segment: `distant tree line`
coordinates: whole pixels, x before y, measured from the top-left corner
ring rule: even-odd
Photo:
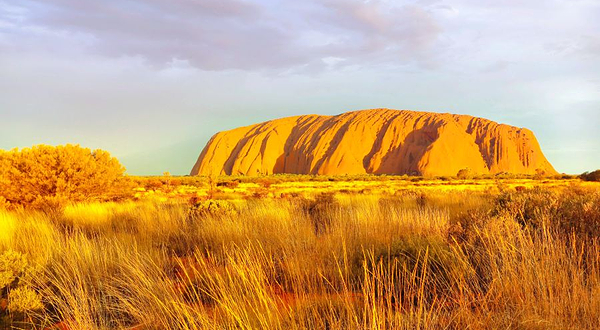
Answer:
[[[585,172],[583,173],[579,176],[582,180],[587,181],[593,181],[600,182],[600,169],[590,172]]]

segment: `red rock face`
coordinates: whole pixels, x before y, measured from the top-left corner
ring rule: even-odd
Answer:
[[[533,133],[527,129],[515,127],[472,116],[385,109],[371,109],[344,113],[336,116],[308,115],[284,118],[222,132],[215,134],[204,148],[191,172],[192,175],[255,175],[283,173],[337,175],[370,173],[377,174],[409,174],[429,176],[456,175],[459,170],[467,168],[476,174],[507,172],[512,173],[534,174],[540,170],[548,174],[556,174],[555,170],[544,156]]]

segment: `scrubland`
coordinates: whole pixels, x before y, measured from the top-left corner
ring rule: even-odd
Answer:
[[[303,178],[271,177],[255,179],[233,178],[135,178],[135,188],[128,196],[114,202],[69,204],[65,207],[39,211],[24,209],[0,211],[0,325],[6,328],[33,329],[459,329],[598,329],[600,325],[600,184],[575,180],[532,180],[527,178],[462,180],[400,178]]]

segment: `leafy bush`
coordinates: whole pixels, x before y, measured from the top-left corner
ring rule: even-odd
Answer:
[[[492,213],[496,215],[500,215],[515,219],[523,225],[535,228],[540,228],[545,225],[567,235],[574,234],[582,238],[587,237],[598,237],[600,233],[600,193],[596,190],[577,187],[571,187],[560,192],[539,188],[529,189],[513,192],[505,192],[498,197]]]
[[[514,219],[523,225],[530,225],[536,228],[540,226],[542,221],[547,218],[552,209],[556,204],[559,197],[557,192],[539,188],[511,191],[507,190],[497,197],[495,205],[492,211],[493,215],[499,215]]]
[[[13,206],[22,206],[43,209],[49,209],[64,205],[71,202],[112,199],[123,193],[124,175],[125,168],[106,151],[83,148],[77,145],[53,146],[40,145],[19,150],[0,151],[0,195],[3,199],[3,203],[7,203]]]
[[[554,208],[553,217],[553,223],[561,232],[569,234],[574,233],[581,237],[596,239],[600,236],[600,191],[591,189],[577,188],[572,188],[563,192]]]
[[[585,172],[579,176],[582,180],[587,181],[593,181],[600,182],[600,169],[590,172]]]
[[[470,168],[463,168],[458,171],[456,177],[459,179],[469,179],[473,178],[473,174]]]

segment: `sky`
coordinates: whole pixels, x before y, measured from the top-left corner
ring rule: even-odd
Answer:
[[[309,114],[333,115],[353,110],[383,107],[387,108],[467,114],[533,130],[546,156],[558,171],[573,174],[600,168],[600,0],[416,0],[412,1],[302,0],[0,0],[0,149],[22,148],[38,144],[79,144],[85,147],[105,149],[120,160],[131,175],[188,174],[207,140],[216,132],[286,116]]]

